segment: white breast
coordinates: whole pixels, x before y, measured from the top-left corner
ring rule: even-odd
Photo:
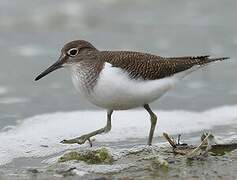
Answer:
[[[131,79],[126,72],[121,69],[116,67],[112,67],[112,65],[106,62],[102,71],[101,72],[92,92],[88,94],[82,86],[83,84],[83,76],[75,77],[73,79],[74,84],[78,90],[82,92],[88,99],[89,101],[98,106],[108,109],[119,110],[128,109],[144,105],[153,101],[159,98],[164,94],[171,88],[181,79],[186,75],[198,68],[193,68],[187,71],[181,73],[177,73],[176,75],[161,79],[157,80],[149,80],[135,79]]]

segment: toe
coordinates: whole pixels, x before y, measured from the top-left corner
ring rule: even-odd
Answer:
[[[67,140],[63,140],[59,143],[66,144],[72,144],[76,143],[79,144],[83,144],[88,140],[91,145],[90,137],[85,135],[84,135],[78,138],[71,139]]]
[[[70,140],[63,140],[59,143],[66,144],[73,144],[78,142],[73,139],[68,139]]]
[[[68,140],[64,140],[66,139],[63,140],[59,143],[66,144],[68,143]]]

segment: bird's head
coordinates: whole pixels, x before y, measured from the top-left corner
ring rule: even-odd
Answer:
[[[91,55],[94,51],[97,51],[95,47],[90,43],[86,41],[82,40],[74,40],[76,41],[72,41],[64,45],[64,46],[61,50],[61,54],[58,60],[52,65],[35,78],[36,81],[42,78],[51,72],[63,67],[72,65],[81,61],[85,59]]]

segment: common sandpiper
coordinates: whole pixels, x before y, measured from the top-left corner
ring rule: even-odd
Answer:
[[[71,71],[73,84],[78,91],[92,103],[107,110],[107,123],[105,127],[79,137],[62,141],[62,143],[70,144],[74,143],[83,144],[92,137],[98,134],[106,133],[111,130],[111,117],[114,110],[126,110],[138,107],[144,107],[147,112],[149,113],[151,125],[147,144],[151,145],[155,128],[157,123],[157,117],[148,104],[158,99],[188,74],[204,66],[213,62],[228,59],[228,57],[212,58],[208,55],[202,56],[165,57],[138,52],[126,51],[101,51],[96,48],[89,42],[82,40],[74,40],[64,45],[64,46],[61,50],[61,54],[58,60],[51,66],[34,79],[38,80],[55,70],[61,68],[67,68]]]

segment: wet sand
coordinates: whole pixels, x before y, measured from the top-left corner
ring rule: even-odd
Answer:
[[[106,143],[93,142],[94,146],[90,149],[89,145],[80,149],[74,148],[64,152],[81,151],[87,151],[104,147],[113,155],[114,161],[109,163],[92,164],[79,161],[58,162],[59,158],[64,154],[63,152],[46,157],[36,158],[38,157],[26,158],[20,158],[16,159],[12,162],[1,167],[1,178],[6,179],[46,179],[44,180],[57,179],[63,177],[74,180],[79,178],[86,179],[138,179],[237,179],[236,169],[237,171],[237,150],[227,152],[223,155],[215,155],[210,153],[206,156],[191,160],[186,158],[185,156],[174,154],[170,146],[163,137],[153,139],[156,142],[160,142],[153,145],[153,151],[146,146],[142,145],[145,139],[138,139],[134,138],[133,141],[123,141],[115,143]],[[237,139],[228,139],[229,136],[223,135],[223,129],[237,130],[237,124],[225,127],[221,126],[212,129],[223,142],[236,142]],[[197,133],[185,134],[182,135],[181,142],[196,145],[198,145],[201,132],[195,132]],[[154,154],[168,162],[168,166],[161,166],[154,155]]]

